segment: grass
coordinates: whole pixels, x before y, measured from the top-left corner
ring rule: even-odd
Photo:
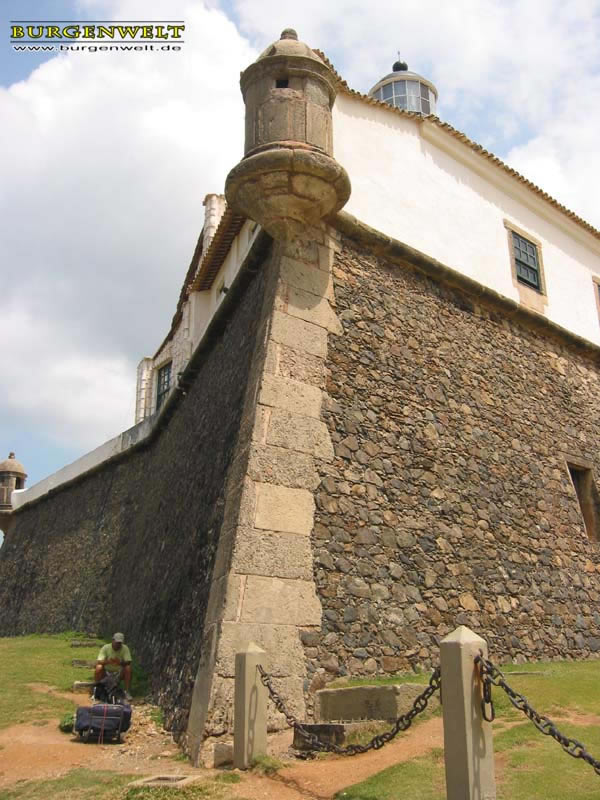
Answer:
[[[262,775],[270,775],[274,774],[284,767],[286,765],[280,760],[268,755],[260,755],[254,759],[251,766],[252,770]]]
[[[27,684],[38,684],[56,687],[59,692],[70,691],[74,681],[88,678],[87,673],[80,668],[72,666],[72,659],[96,660],[98,646],[71,648],[71,640],[87,636],[71,632],[53,635],[33,635],[10,638],[0,638],[0,662],[2,666],[2,680],[0,684],[0,729],[21,723],[43,726],[60,719],[64,727],[68,728],[71,721],[74,707],[71,700],[31,689]],[[139,776],[84,769],[74,769],[62,777],[49,780],[19,781],[9,788],[0,789],[0,800],[38,800],[43,797],[49,800],[151,800],[192,800],[203,798],[214,800],[231,800],[231,785],[242,780],[237,773],[222,773],[215,778],[183,788],[169,787],[132,787],[128,785]],[[138,667],[134,672],[131,693],[140,695],[146,691],[146,677]],[[156,724],[163,725],[162,713],[156,712],[152,718]],[[187,761],[187,756],[178,753],[178,760]],[[81,694],[81,704],[87,702],[87,695]]]
[[[208,800],[232,800],[228,785],[235,784],[243,779],[236,773],[222,773],[213,780],[208,780],[180,788],[165,786],[158,787],[128,786],[136,776],[83,769],[75,769],[59,779],[20,782],[17,786],[7,790],[0,790],[0,800],[38,800],[43,797],[49,800],[198,800],[206,798]]]
[[[597,690],[600,677],[600,660],[576,662],[542,662],[520,665],[510,665],[501,668],[505,675],[507,681],[514,689],[527,697],[532,704],[540,707],[540,713],[548,714],[555,709],[573,712],[590,713],[600,715],[600,695]],[[503,701],[496,708],[511,708],[519,716],[519,712],[512,708],[506,695],[500,690],[494,689],[494,701]]]
[[[97,647],[70,648],[70,635],[61,634],[53,636],[43,636],[35,635],[0,639],[0,662],[2,666],[3,679],[0,683],[0,728],[21,723],[61,717],[73,709],[73,704],[66,699],[33,690],[26,685],[33,683],[54,686],[61,691],[70,690],[74,681],[82,679],[82,670],[71,666],[72,658],[96,658]]]
[[[235,784],[240,783],[242,779],[239,773],[230,771],[225,771],[216,776],[215,780],[217,783],[230,784]]]
[[[493,693],[497,719],[494,725],[494,745],[497,756],[498,800],[589,800],[600,797],[600,779],[590,766],[563,753],[557,743],[549,737],[542,736],[510,703],[504,692],[494,687]],[[31,690],[26,684],[34,683],[54,686],[63,691],[70,688],[73,681],[82,677],[82,670],[70,666],[73,658],[96,659],[97,647],[70,648],[70,641],[76,634],[68,634],[0,639],[0,660],[3,665],[0,686],[0,728],[21,722],[44,725],[73,711],[73,704],[69,700]],[[561,717],[583,714],[600,716],[600,661],[536,663],[502,668],[509,684],[526,697],[541,714],[550,716],[564,733],[583,742],[594,757],[600,758],[600,726],[566,722]],[[81,769],[77,769],[58,779],[19,782],[9,789],[0,790],[0,800],[36,800],[41,797],[65,800],[190,800],[201,798],[231,800],[232,784],[240,780],[238,773],[226,772],[213,779],[181,789],[173,787],[130,787],[131,776]],[[337,795],[338,800],[393,800],[402,795],[416,800],[445,800],[443,751],[433,750],[425,756],[390,768],[357,785],[348,787]],[[337,685],[387,684],[412,682],[426,684],[430,678],[427,672],[394,676],[374,680],[338,681]],[[284,765],[276,759],[263,756],[253,767],[260,774],[271,775]],[[368,739],[378,731],[376,724],[358,735]]]
[[[364,745],[370,742],[374,737],[387,731],[392,727],[392,723],[387,722],[369,721],[365,721],[353,730],[348,733],[345,740],[344,745]]]
[[[57,779],[47,780],[25,781],[19,782],[15,787],[4,790],[0,789],[0,800],[40,800],[40,798],[54,798],[64,800],[116,800],[122,793],[122,787],[133,780],[135,776],[118,774],[110,772],[81,769],[76,769]]]
[[[494,725],[494,749],[497,756],[497,800],[597,800],[600,796],[600,777],[583,760],[570,758],[551,737],[543,736],[510,702],[502,690],[494,688],[493,693],[497,721]],[[581,662],[554,662],[507,666],[502,668],[511,687],[526,697],[539,713],[551,717],[563,733],[582,742],[595,758],[600,759],[600,726],[573,724],[560,719],[577,713],[600,715],[600,694],[597,689],[600,678],[600,661]],[[435,750],[424,757],[392,767],[338,793],[337,800],[394,800],[402,795],[414,800],[442,800],[446,799],[443,751]],[[394,676],[376,683],[427,682],[428,676],[424,673],[420,681],[416,675]]]
[[[178,788],[165,786],[161,787],[133,787],[121,794],[118,800],[198,800],[206,798],[212,800],[228,800],[231,796],[225,787],[214,781],[207,781],[185,787]]]
[[[150,713],[150,717],[157,727],[162,728],[164,727],[164,714],[162,708],[153,708]]]
[[[400,797],[406,797],[412,800],[446,800],[443,765],[443,753],[437,753],[389,768],[354,786],[349,787],[334,796],[342,800],[396,800]]]
[[[70,648],[71,639],[84,638],[82,634],[67,632],[53,635],[32,635],[10,638],[0,638],[0,662],[2,666],[2,679],[0,683],[0,729],[12,725],[61,718],[73,710],[73,703],[66,699],[30,689],[26,684],[43,684],[56,687],[60,691],[70,691],[75,680],[92,679],[92,674],[71,665],[73,658],[95,660],[98,653],[98,646]],[[143,694],[147,689],[147,679],[134,661],[134,670],[132,682],[132,695]],[[81,694],[81,704],[86,702],[86,694]]]
[[[350,678],[348,677],[339,678],[327,684],[327,688],[340,688],[362,686],[368,685],[374,686],[398,685],[407,683],[424,684],[428,684],[431,672],[413,672],[411,673],[399,673],[395,675]]]

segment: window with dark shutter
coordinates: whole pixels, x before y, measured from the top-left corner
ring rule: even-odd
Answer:
[[[539,291],[541,288],[539,264],[537,246],[512,230],[513,245],[517,279],[521,282]]]
[[[586,532],[589,538],[595,540],[600,539],[599,522],[599,511],[600,499],[599,495],[591,468],[584,467],[568,463],[568,469],[577,497]]]
[[[167,395],[168,395],[171,384],[171,374],[172,362],[168,362],[158,370],[157,379],[157,393],[156,410],[159,410]]]

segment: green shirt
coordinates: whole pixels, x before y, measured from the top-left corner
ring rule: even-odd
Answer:
[[[131,656],[128,646],[122,643],[120,650],[114,650],[111,643],[104,645],[101,649],[98,656],[97,661],[106,661],[112,659],[119,659],[119,662],[131,662]],[[109,672],[118,672],[121,668],[121,664],[105,664],[105,670]]]

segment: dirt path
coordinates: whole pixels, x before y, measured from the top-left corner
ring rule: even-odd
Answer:
[[[86,695],[81,693],[67,692],[68,691],[63,692],[54,687],[44,683],[30,683],[25,685],[30,689],[41,694],[47,694],[69,700],[76,706],[84,704],[86,701]]]
[[[153,706],[136,703],[131,728],[122,744],[87,744],[58,730],[58,720],[13,726],[0,732],[0,790],[21,780],[49,779],[56,778],[77,767],[122,772],[140,776],[181,774],[200,776],[215,775],[214,771],[196,769],[176,758],[179,751],[167,733],[159,729],[151,718]],[[330,800],[335,793],[352,784],[362,781],[388,767],[426,754],[432,750],[443,746],[442,718],[433,718],[422,723],[379,750],[350,758],[340,757],[302,761],[291,760],[276,776],[268,777],[245,772],[241,783],[230,788],[241,798],[248,800]],[[291,732],[287,731],[270,738],[270,751],[278,758],[284,758],[291,744]],[[600,718],[590,715],[570,714],[556,721],[585,725],[599,725]],[[78,705],[85,701],[82,696],[54,691]],[[496,758],[497,776],[500,780],[503,769],[502,758]],[[520,720],[501,723],[497,730],[521,724]],[[49,692],[54,690],[44,685],[31,685],[36,691]]]
[[[63,733],[58,728],[58,719],[17,725],[0,731],[0,789],[24,779],[30,780],[59,777],[74,768],[103,769],[142,775],[160,773],[170,774],[183,772],[193,769],[186,764],[173,759],[180,752],[168,733],[159,729],[150,717],[154,707],[143,703],[135,705],[131,728],[122,744],[87,744],[77,737]],[[87,700],[85,695],[59,691],[45,684],[29,684],[30,688],[38,692],[62,697],[73,702],[73,707],[85,704]]]
[[[441,717],[435,717],[420,724],[379,750],[352,757],[341,757],[310,761],[297,761],[282,770],[275,776],[240,784],[239,794],[252,800],[256,797],[268,800],[302,800],[330,800],[336,793],[351,785],[365,780],[371,776],[391,766],[425,755],[433,749],[443,747],[443,725]],[[600,717],[572,713],[556,717],[556,722],[587,726],[597,726],[600,722]],[[496,779],[499,784],[502,780],[506,760],[504,754],[495,754]],[[494,729],[499,732],[527,722],[523,719],[494,722]],[[250,785],[256,794],[250,795],[243,790]],[[265,782],[273,784],[270,792]]]
[[[22,724],[0,731],[0,789],[22,780],[49,779],[56,778],[77,767],[124,772],[140,776],[178,774],[211,775],[215,772],[195,769],[186,763],[175,759],[178,750],[168,734],[159,730],[149,717],[153,707],[139,704],[134,707],[132,727],[121,744],[87,744],[75,737],[59,731],[56,720],[40,723]],[[343,758],[309,761],[293,761],[276,776],[267,777],[252,773],[244,774],[242,782],[235,787],[236,792],[247,800],[300,800],[329,798],[338,790],[363,779],[391,765],[423,754],[442,743],[441,720],[433,719],[422,724],[409,733],[381,750],[349,759]],[[291,744],[291,732],[287,731],[271,738],[272,753],[281,758]],[[82,695],[60,694],[81,705]],[[44,692],[50,691],[46,685],[31,687]]]
[[[340,757],[294,763],[293,765],[281,770],[273,782],[300,791],[299,797],[316,798],[320,800],[329,800],[335,793],[352,784],[362,781],[388,767],[425,754],[433,748],[443,747],[442,719],[438,717],[425,721],[406,734],[400,736],[379,750],[351,757]]]

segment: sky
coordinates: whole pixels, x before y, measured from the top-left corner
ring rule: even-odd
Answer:
[[[0,6],[4,40],[0,46],[0,271],[0,338],[3,356],[0,383],[0,460],[13,450],[27,469],[29,486],[134,424],[136,363],[154,353],[166,334],[203,219],[203,196],[222,191],[227,172],[242,156],[244,107],[239,89],[239,73],[286,27],[294,27],[303,41],[324,51],[352,88],[365,92],[389,71],[399,52],[410,68],[433,80],[439,91],[438,115],[504,160],[595,226],[600,228],[598,131],[600,127],[600,0],[456,0],[452,4],[429,0],[336,1],[244,0],[3,0]],[[185,43],[179,52],[16,53],[9,43],[9,22],[13,20],[185,20]]]

